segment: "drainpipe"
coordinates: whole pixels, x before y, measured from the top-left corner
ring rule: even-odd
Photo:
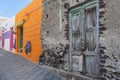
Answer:
[[[61,33],[62,29],[62,6],[61,8],[62,4],[62,0],[60,0],[60,9],[59,14],[59,18],[60,22],[59,20],[60,27],[59,28]]]
[[[73,1],[73,0],[70,1],[72,7],[73,3],[72,5]]]

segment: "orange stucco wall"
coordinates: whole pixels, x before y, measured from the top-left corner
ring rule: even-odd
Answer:
[[[18,32],[18,25],[16,28],[16,46],[15,53],[19,54],[25,58],[35,63],[38,63],[39,59],[40,54],[41,56],[42,51],[40,37],[40,27],[42,16],[42,0],[33,0],[31,3],[18,13],[16,15],[15,23],[19,23],[20,21],[24,19],[25,21],[26,22],[22,25],[23,27],[23,52],[21,53],[18,52],[18,35],[19,37]],[[25,52],[24,48],[26,44],[27,41],[30,41],[31,43],[31,50],[30,55],[27,55]]]

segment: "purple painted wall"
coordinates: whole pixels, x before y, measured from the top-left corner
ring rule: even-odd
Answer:
[[[2,48],[4,48],[4,34],[2,32]]]
[[[13,34],[11,30],[10,32],[10,49],[12,52],[13,48]],[[10,28],[13,29],[13,28],[14,27]]]
[[[9,32],[10,34],[10,31],[6,31],[8,32],[3,33],[3,37],[4,39],[8,39],[10,37]]]

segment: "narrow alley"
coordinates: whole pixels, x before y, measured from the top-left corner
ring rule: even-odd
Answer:
[[[120,0],[9,0],[2,0],[0,4],[0,62],[0,80],[120,80],[120,19],[119,21],[120,13]],[[12,9],[13,11],[14,14],[12,14]]]

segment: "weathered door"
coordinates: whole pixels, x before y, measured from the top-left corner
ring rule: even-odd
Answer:
[[[86,75],[93,77],[98,77],[99,70],[98,61],[99,56],[98,51],[99,53],[98,48],[99,48],[98,43],[98,15],[99,17],[98,12],[98,7],[97,2],[89,2],[87,6],[87,4],[77,7],[71,9],[69,14],[70,20],[70,26],[69,30],[70,40],[70,57],[69,55],[70,61],[70,70],[74,72],[82,72]]]

